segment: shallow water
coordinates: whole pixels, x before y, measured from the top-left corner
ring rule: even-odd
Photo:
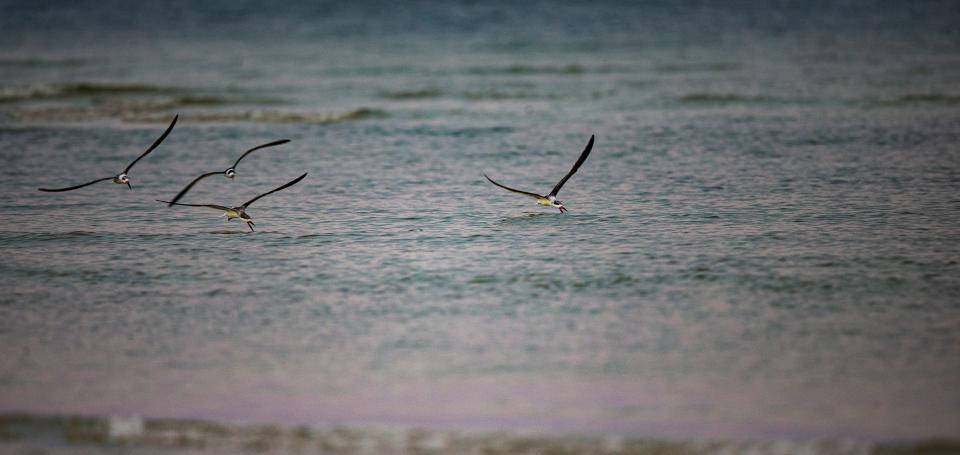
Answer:
[[[960,278],[960,169],[956,5],[913,7],[865,2],[842,6],[743,5],[719,9],[705,4],[475,5],[294,5],[278,10],[251,2],[189,6],[6,5],[0,20],[0,160],[0,411],[120,414],[288,423],[417,425],[442,428],[523,428],[690,438],[837,437],[879,439],[960,436]],[[257,152],[241,162],[236,183],[215,176],[200,183],[183,201],[234,205],[309,171],[303,183],[253,204],[256,233],[212,210],[160,205],[197,174],[226,168],[244,149],[282,137],[293,142]],[[483,172],[508,185],[546,193],[568,169],[592,133],[598,135],[594,152],[559,195],[571,212],[564,216],[486,183]],[[176,112],[182,117],[168,140],[130,171],[134,191],[107,183],[60,195],[37,192],[36,187],[70,185],[117,172],[154,140]]]

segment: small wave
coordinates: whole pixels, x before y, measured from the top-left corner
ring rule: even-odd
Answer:
[[[382,98],[394,100],[409,100],[435,98],[441,96],[442,92],[438,89],[432,88],[427,89],[411,90],[387,91],[380,94]]]
[[[490,284],[498,282],[499,278],[495,275],[487,274],[480,274],[482,275],[477,275],[468,281],[468,284]]]
[[[757,95],[755,96],[732,94],[696,93],[692,93],[678,97],[678,101],[685,104],[735,104],[758,103],[768,103],[775,100],[770,97]]]
[[[81,98],[90,98],[96,105],[109,108],[114,107],[120,109],[162,109],[178,107],[233,105],[252,105],[287,104],[287,99],[252,96],[245,94],[214,95],[183,87],[144,85],[140,84],[112,84],[72,83],[55,85],[40,85],[0,88],[0,102],[12,102],[36,100],[47,100]]]
[[[230,104],[231,100],[223,97],[213,96],[179,96],[172,99],[171,102],[177,106],[215,106],[219,105]]]
[[[79,58],[39,58],[30,57],[26,58],[0,58],[0,67],[31,68],[66,67],[81,66],[90,63],[91,60]]]
[[[546,93],[538,93],[525,89],[510,90],[496,89],[491,88],[484,90],[475,90],[467,91],[461,94],[462,98],[473,101],[492,100],[519,100],[542,99],[548,99],[559,98],[555,95]]]
[[[578,64],[556,65],[541,65],[513,64],[515,65],[484,67],[475,67],[466,69],[466,73],[476,75],[577,75],[589,73],[608,73],[618,71],[618,68],[609,65],[591,66],[586,66]]]
[[[219,95],[200,93],[196,90],[184,87],[164,86],[138,84],[86,83],[82,82],[65,84],[41,84],[28,86],[0,87],[0,102],[81,98],[85,97],[93,99],[98,104],[133,102],[154,103],[161,103],[165,106],[183,106],[239,104],[286,104],[286,100],[278,98],[260,97],[241,94]]]
[[[27,87],[4,87],[0,88],[0,102],[12,102],[31,99],[43,99],[57,96],[58,91],[56,88],[48,86],[29,86]]]
[[[181,239],[180,235],[161,233],[139,233],[135,234],[125,233],[90,231],[78,231],[63,232],[44,232],[22,233],[13,232],[0,234],[0,244],[8,243],[13,244],[56,242],[63,242],[67,243],[104,240],[115,241],[163,240],[167,239],[172,240]]]
[[[954,105],[960,104],[960,95],[956,95],[935,93],[915,93],[911,94],[906,94],[899,97],[894,100],[879,104],[888,106],[905,105],[927,104]]]
[[[127,112],[146,111],[157,111],[175,109],[181,107],[208,107],[221,106],[232,104],[231,101],[225,98],[214,96],[177,96],[170,98],[121,99],[102,100],[95,100],[95,105],[101,110],[116,114],[122,114]]]
[[[13,232],[0,234],[0,243],[42,242],[73,241],[78,240],[99,238],[103,236],[101,233],[89,231],[71,231],[62,233],[40,232],[23,233]]]
[[[99,95],[126,94],[168,94],[182,92],[183,89],[174,87],[139,84],[89,83],[74,83],[60,86],[60,92],[68,96]]]
[[[662,73],[682,73],[705,72],[713,72],[734,71],[742,68],[741,64],[729,62],[720,62],[716,63],[708,63],[698,64],[694,63],[688,64],[667,64],[654,67],[654,71]]]
[[[278,123],[327,124],[340,123],[375,118],[381,118],[387,115],[384,111],[370,108],[359,108],[344,112],[322,113],[307,113],[251,110],[247,111],[201,112],[186,113],[181,116],[185,119],[194,122],[245,122]],[[125,117],[125,120],[136,121],[163,122],[169,120],[167,115],[146,115],[142,116]]]
[[[512,132],[516,129],[512,127],[508,126],[496,126],[492,127],[473,127],[454,129],[448,131],[447,134],[454,137],[460,137],[471,138],[493,134],[504,134]]]
[[[385,92],[380,94],[381,98],[392,100],[412,100],[438,98],[444,96],[454,97],[473,101],[490,100],[508,100],[515,99],[524,100],[526,99],[555,98],[555,95],[534,92],[529,87],[522,87],[513,89],[500,87],[501,88],[475,89],[449,93],[436,89],[408,90]]]
[[[21,121],[46,122],[53,121],[58,122],[85,121],[91,118],[104,117],[118,118],[126,122],[149,123],[169,123],[170,111],[178,107],[214,106],[223,102],[212,98],[207,100],[202,99],[167,101],[132,101],[93,107],[61,107],[18,110],[10,113],[13,118]],[[180,114],[181,119],[197,122],[248,122],[273,123],[330,124],[386,117],[386,112],[377,109],[360,108],[344,112],[316,113],[285,112],[262,110],[188,112]]]
[[[80,82],[82,83],[54,84],[46,84],[16,87],[6,87],[0,88],[0,101],[9,102],[37,99],[46,99],[69,98],[88,96],[128,95],[174,94],[183,92],[186,90],[173,87],[138,84],[90,83]]]
[[[556,291],[568,291],[597,290],[608,291],[618,288],[633,288],[642,281],[636,277],[621,272],[603,273],[589,273],[570,279],[561,279],[546,273],[537,272],[513,275],[505,280],[510,283],[524,283],[540,289]]]
[[[148,111],[169,110],[179,108],[216,107],[232,105],[236,106],[251,105],[269,105],[286,104],[285,100],[273,98],[241,97],[234,97],[207,95],[183,95],[181,96],[167,97],[94,99],[94,102],[99,108],[118,113],[134,111]]]

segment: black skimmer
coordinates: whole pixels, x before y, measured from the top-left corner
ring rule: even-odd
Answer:
[[[246,212],[246,208],[254,202],[263,197],[282,190],[296,184],[306,177],[306,172],[297,178],[271,191],[259,195],[239,206],[233,207],[229,207],[212,204],[197,204],[171,203],[170,201],[156,200],[170,205],[176,205],[196,207],[205,207],[223,211],[228,221],[236,218],[240,218],[247,224],[252,232],[254,224],[251,218]]]
[[[70,187],[54,189],[39,188],[40,191],[49,192],[61,192],[74,190],[104,181],[112,180],[115,184],[126,184],[131,189],[128,173],[133,166],[140,160],[153,151],[168,135],[172,130],[178,119],[178,115],[176,115],[169,126],[159,138],[144,152],[132,162],[119,174],[115,176],[102,178],[86,183]]]
[[[565,213],[567,210],[561,202],[556,199],[556,195],[571,176],[576,172],[586,159],[591,152],[594,142],[595,136],[591,135],[589,142],[572,168],[556,185],[550,193],[546,195],[541,195],[508,187],[493,180],[485,174],[483,174],[491,183],[506,190],[535,198],[538,205],[549,206],[560,209],[560,213]]]
[[[290,142],[290,139],[284,139],[256,146],[248,150],[240,156],[232,166],[223,171],[205,173],[196,178],[182,189],[172,200],[167,206],[171,206],[181,199],[194,185],[204,178],[215,175],[223,174],[232,181],[235,177],[235,169],[241,160],[251,153],[257,150]]]

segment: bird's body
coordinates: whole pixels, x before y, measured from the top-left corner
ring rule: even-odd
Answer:
[[[250,217],[245,210],[255,201],[265,196],[289,187],[297,183],[307,176],[307,172],[297,178],[275,189],[257,196],[243,204],[239,206],[231,207],[213,204],[189,204],[159,200],[156,201],[165,203],[169,206],[174,205],[197,207],[204,207],[222,211],[228,222],[234,219],[239,219],[243,220],[252,232],[255,225]]]
[[[557,184],[549,194],[544,195],[520,190],[506,186],[495,181],[485,174],[483,174],[485,178],[493,184],[508,191],[524,195],[535,199],[538,205],[551,207],[559,209],[561,213],[565,213],[567,210],[563,204],[555,197],[566,182],[579,168],[590,154],[594,143],[595,136],[593,134],[588,143],[575,164],[571,169]]]
[[[150,153],[160,145],[173,129],[178,119],[178,115],[176,115],[168,127],[160,137],[156,139],[152,145],[125,168],[122,172],[115,176],[101,178],[85,183],[69,187],[52,189],[44,188],[39,188],[39,191],[48,192],[63,192],[75,190],[101,182],[106,181],[111,181],[116,184],[126,184],[131,190],[132,188],[128,174],[132,167],[139,161]]]
[[[556,199],[551,200],[550,198],[543,197],[539,197],[536,201],[538,205],[546,206],[551,207],[557,207],[556,202],[555,204]]]
[[[224,211],[224,215],[227,219],[227,222],[237,218],[246,219],[250,219],[249,215],[246,214],[245,210],[241,207],[231,207],[233,208],[228,208]]]

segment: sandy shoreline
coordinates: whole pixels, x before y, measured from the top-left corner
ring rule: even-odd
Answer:
[[[873,443],[837,440],[715,440],[689,441],[607,436],[574,436],[544,433],[436,430],[394,427],[327,427],[225,424],[211,421],[143,418],[139,417],[106,417],[53,415],[3,414],[0,418],[0,453],[61,454],[123,453],[140,454],[170,453],[183,454],[223,454],[246,453],[285,454],[569,454],[649,454],[770,453],[847,454],[960,453],[960,441],[920,441]]]

